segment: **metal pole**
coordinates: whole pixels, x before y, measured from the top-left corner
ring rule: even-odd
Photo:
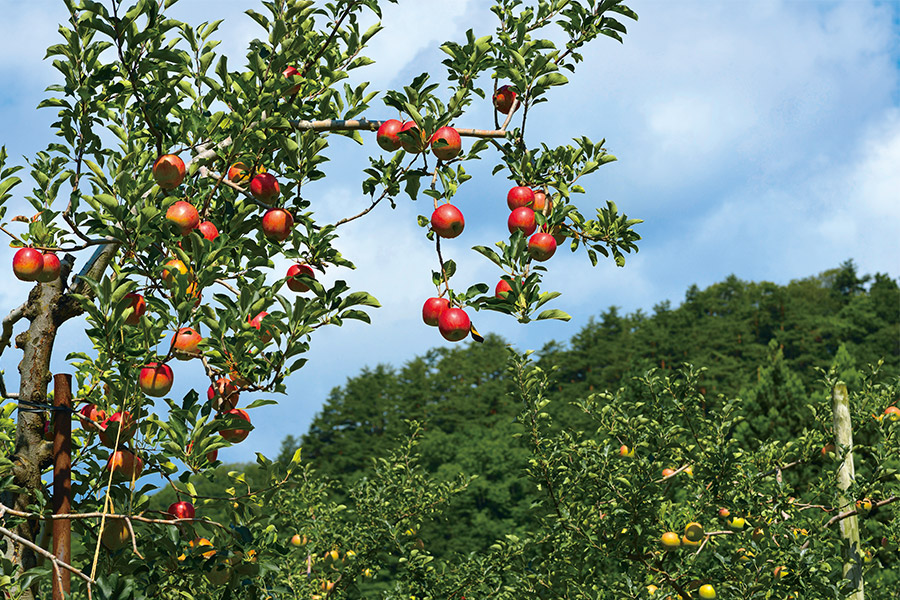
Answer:
[[[71,510],[71,412],[72,405],[71,384],[71,374],[56,374],[54,378],[54,407],[58,408],[54,413],[54,440],[53,445],[54,467],[53,492],[53,514],[69,514]],[[53,539],[53,554],[60,560],[66,563],[71,563],[71,522],[67,518],[52,521]],[[61,568],[61,577],[52,579],[52,600],[63,600],[71,591],[70,571]]]

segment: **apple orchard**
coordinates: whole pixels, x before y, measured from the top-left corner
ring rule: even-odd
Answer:
[[[484,341],[472,323],[477,311],[497,311],[522,321],[570,318],[540,285],[557,252],[585,253],[585,272],[603,256],[622,266],[640,238],[613,202],[598,206],[585,178],[616,158],[586,136],[555,148],[525,134],[530,111],[580,73],[583,47],[622,39],[637,15],[620,0],[501,0],[490,9],[496,24],[442,45],[444,72],[419,74],[399,90],[378,91],[342,81],[374,61],[361,53],[381,29],[379,0],[267,1],[245,13],[259,27],[243,58],[216,53],[218,20],[187,24],[165,14],[176,1],[63,1],[71,18],[59,26],[60,40],[46,51],[59,75],[38,108],[56,112],[55,141],[20,165],[0,151],[0,226],[15,251],[12,268],[23,303],[3,319],[0,343],[5,365],[18,361],[18,392],[1,379],[4,456],[0,465],[0,533],[5,545],[0,592],[11,598],[339,598],[861,598],[865,573],[877,572],[880,552],[896,551],[897,390],[874,376],[851,404],[836,374],[828,374],[828,403],[812,414],[810,431],[792,444],[739,448],[727,430],[740,420],[740,401],[703,398],[692,367],[665,377],[650,373],[634,387],[574,400],[596,420],[596,432],[566,432],[552,426],[545,373],[525,355],[510,354],[511,395],[521,404],[519,435],[534,455],[524,477],[545,495],[539,530],[503,538],[486,551],[437,562],[417,533],[470,484],[469,478],[438,479],[417,464],[417,443],[425,424],[412,422],[400,448],[338,503],[297,451],[289,462],[257,457],[267,482],[258,487],[231,471],[227,497],[199,494],[194,477],[212,477],[221,448],[244,442],[253,427],[253,409],[276,401],[245,397],[290,393],[284,379],[303,366],[318,328],[368,320],[377,299],[338,280],[324,285],[320,275],[353,263],[334,248],[344,224],[401,202],[419,200],[421,234],[434,245],[433,297],[422,298],[422,319],[438,342]],[[333,222],[318,221],[316,187],[331,144],[353,140],[369,162],[360,175],[362,210]],[[508,221],[496,224],[497,240],[469,240],[464,214],[474,203],[466,161],[493,161],[492,176],[508,179]],[[67,356],[69,376],[49,372],[55,340],[80,315],[87,319],[83,349]],[[472,249],[496,267],[496,280],[472,283],[452,258]],[[208,380],[179,399],[169,395],[183,361],[200,362]],[[866,453],[854,470],[850,426],[861,421]],[[166,487],[179,498],[165,511],[149,510],[152,495]],[[466,111],[482,102],[493,106],[493,123],[473,123]],[[32,205],[28,215],[7,216],[11,203]],[[885,586],[875,586],[868,596],[887,599]],[[424,325],[410,314],[409,331]]]

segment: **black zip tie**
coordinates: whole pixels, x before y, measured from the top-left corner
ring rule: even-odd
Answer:
[[[73,414],[77,412],[73,408],[62,406],[55,406],[43,403],[36,403],[29,401],[20,399],[18,402],[19,404],[18,412],[30,412],[35,413],[47,411],[52,411],[66,412]]]

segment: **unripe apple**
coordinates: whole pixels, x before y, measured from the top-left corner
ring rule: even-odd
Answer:
[[[418,153],[424,151],[426,144],[426,137],[424,131],[420,131],[415,121],[406,121],[401,127],[400,132],[409,132],[413,138],[411,141],[404,140],[402,136],[398,136],[400,145],[407,153]]]
[[[626,445],[622,445],[619,450],[619,456],[627,458],[632,458],[635,456],[635,452],[634,448],[630,448]]]
[[[29,282],[36,281],[44,266],[44,258],[41,252],[33,248],[20,248],[15,254],[13,258],[13,272],[16,278],[20,280]]]
[[[107,469],[113,472],[113,479],[121,481],[131,481],[139,478],[143,469],[143,461],[140,457],[135,455],[130,451],[126,449],[120,449],[112,453],[107,464]]]
[[[219,235],[218,229],[212,222],[208,221],[201,221],[198,226],[199,231],[204,238],[210,241],[214,241]]]
[[[732,517],[728,522],[729,526],[734,529],[742,529],[745,527],[746,523],[745,519],[741,517]]]
[[[246,439],[249,434],[250,430],[241,428],[234,428],[222,430],[219,433],[224,439],[232,443],[239,443]],[[246,421],[250,425],[250,418],[247,412],[241,409],[234,408],[224,412],[222,416],[227,418],[228,417],[238,418]]]
[[[450,160],[458,156],[461,152],[461,137],[454,127],[445,126],[438,129],[432,136],[430,142],[432,146],[432,152],[438,159],[445,160]]]
[[[516,92],[512,90],[509,85],[504,85],[496,91],[493,97],[493,103],[498,112],[505,114],[509,113],[517,96]]]
[[[154,397],[164,397],[170,390],[173,383],[173,374],[172,370],[168,365],[152,362],[141,369],[139,376],[139,386],[146,395]]]
[[[42,255],[42,270],[36,275],[35,280],[44,283],[49,283],[58,279],[60,275],[61,267],[60,261],[56,254],[47,252]]]
[[[397,134],[402,129],[403,123],[396,119],[389,119],[382,124],[377,131],[376,136],[377,144],[383,149],[387,151],[394,152],[400,148],[400,140]]]
[[[100,425],[103,429],[98,436],[103,445],[112,448],[116,447],[116,440],[118,436],[118,443],[122,444],[132,439],[137,430],[137,426],[131,414],[127,411],[117,412],[102,421]]]
[[[684,536],[691,542],[698,542],[703,538],[704,534],[703,526],[699,523],[695,522],[690,522],[685,528]]]
[[[462,213],[457,207],[451,204],[443,204],[434,211],[431,217],[431,225],[433,230],[441,237],[450,239],[456,237],[462,233],[465,223]]]
[[[162,277],[167,286],[173,286],[176,280],[176,274],[184,275],[188,274],[188,268],[182,260],[175,258],[165,261],[162,271]]]
[[[507,202],[508,206],[511,211],[521,207],[532,207],[535,200],[535,193],[529,188],[521,186],[517,186],[510,189],[507,196]]]
[[[191,519],[195,518],[195,507],[191,502],[183,501],[173,503],[169,506],[167,512],[177,519]]]
[[[299,75],[299,71],[293,66],[288,66],[283,72],[284,77],[290,80],[295,76]],[[296,84],[287,90],[284,95],[287,96],[292,96],[298,93],[301,88],[301,84]]]
[[[250,186],[251,193],[259,202],[267,203],[279,196],[280,192],[280,187],[276,178],[271,173],[257,173],[251,181]]]
[[[449,300],[446,298],[433,297],[426,300],[424,304],[422,313],[424,323],[430,326],[438,326],[439,322],[439,318],[442,313],[449,308]]]
[[[729,517],[730,513],[729,509],[725,508],[720,508],[718,511],[718,516],[723,519]]]
[[[467,314],[461,308],[448,308],[440,314],[438,321],[438,325],[440,333],[446,340],[454,342],[459,341],[468,336],[471,327],[471,323]]]
[[[130,535],[124,520],[120,519],[107,519],[101,534],[101,543],[109,550],[114,552],[124,547],[128,542]]]
[[[268,239],[276,241],[283,241],[291,236],[291,230],[294,224],[294,220],[290,212],[281,208],[275,208],[267,211],[262,220],[262,227],[264,234]]]
[[[545,192],[541,190],[533,190],[534,196],[534,201],[532,207],[536,212],[541,212],[546,215],[549,215],[552,210],[552,202]]]
[[[182,183],[185,175],[185,164],[178,156],[170,154],[166,154],[159,157],[155,162],[152,168],[152,172],[154,179],[159,187],[165,190],[170,190],[175,188]]]
[[[518,230],[523,232],[524,236],[530,236],[536,229],[537,225],[534,212],[531,208],[525,207],[520,207],[512,211],[508,219],[508,228],[511,234]]]
[[[296,547],[304,545],[308,542],[307,536],[302,536],[299,534],[294,534],[291,539],[291,544]]]
[[[513,291],[510,283],[506,279],[501,279],[497,284],[495,288],[495,297],[499,299],[509,299],[509,296],[505,295],[510,293]]]
[[[670,477],[674,475],[676,471],[670,468],[666,468],[662,470],[662,476],[665,477]]]
[[[248,321],[251,326],[257,330],[261,330],[262,319],[269,314],[265,311],[262,311],[252,318],[248,317]],[[272,335],[270,330],[266,329],[265,332],[262,332],[261,338],[264,343],[268,342],[272,339]]]
[[[91,423],[100,423],[106,419],[106,415],[104,411],[93,404],[87,404],[79,411],[82,428],[87,431],[93,431],[96,429]]]
[[[290,290],[297,292],[305,292],[310,290],[309,286],[299,279],[296,278],[297,275],[305,276],[310,278],[315,279],[315,275],[313,269],[307,264],[296,264],[289,267],[287,274],[287,285]]]
[[[531,257],[537,261],[545,261],[553,256],[557,248],[556,240],[549,233],[539,232],[533,235],[529,240],[528,245],[528,250]]]
[[[229,168],[228,175],[228,179],[237,184],[245,184],[250,180],[251,170],[242,162],[236,162]]]
[[[895,422],[900,420],[900,409],[896,406],[888,406],[884,411],[884,416],[888,418],[891,422]]]
[[[856,508],[859,513],[866,513],[872,510],[874,504],[868,499],[864,499],[856,501]]]
[[[193,230],[198,227],[200,220],[199,214],[196,208],[191,204],[185,201],[178,201],[169,207],[166,213],[166,219],[177,226],[181,235],[184,236],[190,235]]]
[[[199,357],[200,353],[198,349],[199,344],[203,341],[203,337],[195,330],[188,327],[178,329],[178,331],[173,335],[172,345],[175,357],[180,360],[188,360]]]
[[[137,325],[140,321],[141,316],[146,312],[146,303],[142,295],[135,293],[126,294],[125,298],[130,300],[129,308],[133,311],[126,317],[125,322],[126,325]]]
[[[681,544],[681,538],[674,532],[669,531],[664,533],[661,537],[661,544],[665,550],[673,550],[679,548]]]
[[[207,394],[208,399],[212,404],[213,409],[219,412],[225,412],[235,408],[239,399],[239,392],[237,386],[228,378],[223,377],[218,379],[215,383],[210,385]]]
[[[699,589],[699,595],[703,600],[708,600],[716,598],[716,593],[712,585],[708,584],[703,584]]]

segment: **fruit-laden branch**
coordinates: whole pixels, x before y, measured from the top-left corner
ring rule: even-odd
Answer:
[[[359,130],[376,131],[386,121],[380,120],[343,120],[331,119],[329,120],[318,120],[314,121],[298,120],[289,121],[292,127],[299,131],[326,131]],[[464,129],[456,128],[457,133],[461,136],[483,138],[501,138],[506,137],[507,133],[504,129],[491,130],[475,129]]]

